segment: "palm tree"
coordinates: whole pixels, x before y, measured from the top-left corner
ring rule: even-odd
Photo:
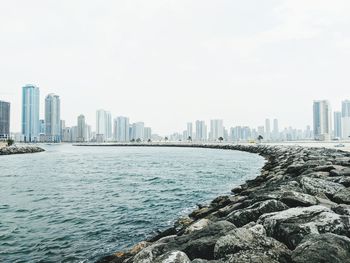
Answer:
[[[259,135],[257,139],[259,142],[260,143],[262,142],[260,141],[264,139],[262,135]]]
[[[192,137],[190,136],[188,136],[188,141],[192,142],[190,141],[192,141]]]
[[[218,139],[220,143],[223,141],[223,137],[219,137]]]
[[[139,143],[141,142],[141,139],[139,138],[137,138],[136,142]]]
[[[166,143],[168,141],[168,137],[166,137],[164,139]]]
[[[148,143],[152,142],[151,139],[148,139],[147,143],[148,141]]]
[[[14,140],[12,139],[8,139],[7,141],[7,145],[10,146],[14,144]]]

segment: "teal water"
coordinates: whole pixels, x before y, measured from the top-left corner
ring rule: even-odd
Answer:
[[[218,195],[227,194],[232,188],[257,175],[264,162],[262,157],[252,154],[227,150],[183,148],[107,147],[76,147],[69,145],[46,145],[46,152],[34,154],[5,156],[0,156],[0,262],[94,262],[102,256],[121,250],[148,237],[157,230],[169,227],[179,216],[187,214],[199,203],[207,203]]]

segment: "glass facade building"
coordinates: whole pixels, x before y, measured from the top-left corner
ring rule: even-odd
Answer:
[[[39,142],[39,131],[40,127],[39,116],[39,101],[40,97],[39,88],[33,85],[27,85],[22,88],[22,134],[25,142]]]
[[[6,140],[10,138],[10,103],[4,101],[0,101],[0,140]]]

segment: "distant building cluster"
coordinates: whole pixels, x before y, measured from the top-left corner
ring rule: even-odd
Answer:
[[[332,112],[331,106],[328,100],[318,100],[314,101],[313,108],[313,125],[314,139],[316,140],[325,141],[333,139],[334,140],[348,140],[350,137],[350,100],[346,100],[342,101],[341,106],[341,111],[336,111]]]
[[[168,136],[163,137],[153,134],[151,128],[145,126],[144,122],[137,122],[131,123],[128,117],[120,116],[113,118],[111,112],[102,109],[96,110],[96,126],[94,132],[83,114],[79,115],[76,120],[76,124],[72,126],[66,126],[65,121],[61,119],[61,101],[58,95],[51,93],[45,97],[44,119],[39,119],[40,113],[40,89],[34,85],[25,85],[22,89],[22,108],[21,133],[11,134],[10,127],[10,102],[0,101],[0,141],[11,138],[21,142],[47,142],[51,143],[70,142],[139,142],[167,140],[172,141],[188,141],[205,142],[209,141],[244,142],[261,141],[272,142],[310,140],[328,141],[333,140],[348,140],[350,136],[350,100],[342,100],[341,110],[332,112],[330,103],[326,100],[314,100],[313,105],[313,130],[309,125],[303,130],[290,127],[280,129],[278,119],[266,119],[264,124],[255,128],[247,126],[234,126],[226,128],[222,119],[210,119],[209,128],[204,120],[199,120],[187,123],[183,132],[176,132]]]
[[[112,114],[108,111],[101,109],[96,111],[96,129],[94,133],[88,124],[84,115],[79,115],[75,126],[68,127],[63,119],[61,119],[61,104],[60,97],[54,93],[48,94],[45,98],[45,108],[44,119],[39,119],[40,113],[40,91],[38,87],[33,85],[25,85],[22,89],[22,112],[21,133],[15,136],[16,141],[25,142],[46,142],[50,143],[71,142],[111,142],[148,141],[152,139],[152,129],[145,126],[144,122],[129,123],[129,118],[120,116],[112,120]],[[10,104],[6,102],[0,101],[0,139],[8,139],[10,136]]]
[[[308,140],[312,139],[312,132],[310,126],[307,126],[305,130],[295,129],[291,127],[285,128],[282,130],[279,129],[279,124],[277,119],[273,119],[272,127],[270,119],[266,119],[265,124],[254,128],[247,126],[236,126],[228,128],[225,127],[222,119],[214,119],[210,121],[209,130],[204,120],[198,120],[194,122],[194,130],[192,122],[187,123],[187,129],[180,133],[174,133],[169,136],[169,141],[183,141],[210,142],[221,141],[238,143],[239,142],[251,142],[259,140],[263,140],[267,142],[296,141],[299,140]]]

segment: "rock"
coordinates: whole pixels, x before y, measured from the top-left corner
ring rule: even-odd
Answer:
[[[189,215],[191,219],[192,218],[197,219],[203,218],[211,213],[215,211],[216,210],[212,207],[206,206],[207,207],[203,207],[198,209],[194,211]]]
[[[198,231],[208,226],[211,222],[210,220],[206,219],[202,219],[194,223],[188,227],[186,228],[184,233],[187,234],[197,231]]]
[[[350,176],[350,168],[348,167],[338,166],[337,169],[334,169],[330,171],[330,175],[333,176]]]
[[[248,250],[246,251],[241,251],[233,255],[230,255],[225,261],[225,262],[230,263],[272,263],[289,262],[287,261],[278,261],[267,255],[263,252],[258,251],[254,250]]]
[[[325,233],[329,232],[344,235],[350,235],[350,217],[346,216],[338,215],[328,208],[319,205],[302,208],[291,208],[287,210],[279,212],[268,214],[261,216],[258,222],[264,226],[268,235],[286,244],[290,249],[294,249],[307,234],[314,233]]]
[[[3,148],[0,148],[0,155],[4,155],[19,154],[32,153],[36,153],[45,151],[45,150],[37,146],[33,145],[22,145],[20,146],[14,145],[6,147]]]
[[[242,227],[243,228],[250,230],[261,235],[266,235],[266,231],[263,225],[259,224],[254,223],[256,222],[252,222]]]
[[[224,263],[223,261],[219,260],[211,260],[199,259],[196,259],[192,260],[192,263]]]
[[[350,205],[340,204],[341,205],[334,206],[333,205],[332,210],[336,213],[340,215],[350,215]]]
[[[320,193],[324,193],[328,196],[332,196],[333,195],[340,190],[344,188],[344,186],[340,184],[336,183],[330,182],[326,180],[314,178],[303,177],[300,182],[301,182],[303,190],[307,192],[307,193],[311,195],[315,195]]]
[[[179,250],[185,252],[191,260],[197,258],[205,259],[210,260],[214,259],[214,248],[216,243],[219,238],[227,233],[232,230],[236,228],[233,224],[227,221],[220,221],[218,222],[214,222],[210,224],[206,227],[202,229],[183,236],[178,236],[168,242],[165,246],[165,251]]]
[[[346,204],[350,204],[350,190],[349,188],[345,188],[341,190],[334,194],[333,199],[335,202],[340,203]]]
[[[151,263],[155,261],[156,259],[157,258],[166,252],[164,243],[155,243],[143,249],[137,254],[134,257],[132,262],[135,263]]]
[[[286,205],[281,202],[277,200],[268,200],[260,202],[259,202],[252,205],[248,207],[243,209],[237,210],[233,212],[227,216],[227,220],[235,225],[239,227],[243,226],[250,222],[255,221],[262,215],[266,213],[269,213],[284,210],[289,208]]]
[[[333,182],[341,184],[346,187],[350,187],[350,176],[338,176],[334,177],[330,177],[329,180]]]
[[[180,251],[171,251],[173,252],[168,252],[163,255],[159,257],[155,260],[152,262],[157,263],[191,263],[191,261],[186,254]]]
[[[229,232],[226,236],[220,238],[217,242],[215,246],[214,253],[214,258],[219,259],[227,258],[231,255],[244,251],[251,251],[251,254],[258,253],[256,252],[263,253],[271,259],[279,261],[286,262],[289,258],[290,252],[285,245],[270,237],[265,236],[251,230],[243,228],[239,228]]]
[[[145,241],[143,241],[139,243],[132,248],[129,252],[132,254],[136,254],[142,250],[143,249],[150,245],[150,243]]]
[[[301,193],[293,191],[288,191],[286,192],[285,192],[281,195],[280,200],[288,206],[291,207],[306,206],[310,206],[318,204],[318,203],[317,199],[313,196],[306,194]]]
[[[350,239],[346,237],[328,233],[319,235],[313,234],[306,236],[298,246],[292,253],[292,263],[318,263],[322,262],[339,263],[350,263]]]

